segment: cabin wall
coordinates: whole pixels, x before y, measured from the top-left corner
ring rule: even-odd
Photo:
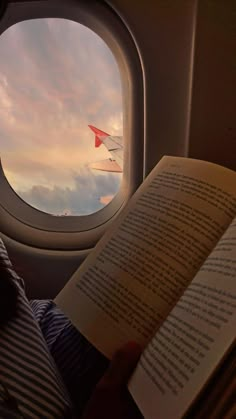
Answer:
[[[43,299],[48,298],[54,298],[59,292],[88,254],[88,250],[84,251],[48,251],[43,249],[39,249],[24,245],[15,241],[0,233],[0,237],[2,237],[12,263],[18,275],[24,279],[26,293],[29,298]]]
[[[201,159],[215,162],[236,170],[236,50],[236,4],[235,0],[222,1],[218,0],[211,1],[201,0],[198,6],[198,15],[196,29],[196,36],[194,66],[192,101],[190,133],[189,138],[189,156]]]
[[[139,51],[143,66],[145,93],[145,133],[146,151],[145,162],[146,174],[153,168],[164,154],[187,156],[192,74],[193,54],[195,30],[195,24],[197,13],[197,1],[177,0],[179,1],[163,0],[152,2],[143,2],[120,0],[112,0],[108,2],[113,6],[129,28],[134,38]]]
[[[180,0],[176,2],[167,0],[157,1],[152,5],[141,2],[121,0],[111,0],[110,4],[114,6],[128,25],[136,41],[141,54],[145,76],[146,100],[146,171],[149,172],[163,154],[184,155],[195,158],[212,161],[236,170],[236,119],[235,115],[236,103],[235,87],[236,83],[236,2],[232,0],[225,1],[217,0],[200,0],[196,1]]]

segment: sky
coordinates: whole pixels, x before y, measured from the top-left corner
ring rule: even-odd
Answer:
[[[122,117],[122,97],[119,71],[113,55],[102,39],[88,28],[75,22],[63,19],[50,19],[33,20],[21,22],[7,29],[0,37],[0,155],[4,172],[10,184],[20,197],[33,206],[43,211],[58,215],[85,215],[98,210],[108,203],[119,189],[122,174],[99,172],[90,168],[88,164],[111,156],[103,145],[98,148],[94,148],[94,135],[87,125],[91,124],[112,135],[122,135],[123,124]]]

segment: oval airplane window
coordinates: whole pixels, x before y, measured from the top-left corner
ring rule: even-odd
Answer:
[[[94,213],[106,205],[118,192],[123,170],[123,152],[122,133],[123,127],[122,94],[119,70],[113,54],[103,40],[91,30],[81,24],[67,19],[55,18],[44,18],[24,21],[10,27],[0,36],[0,126],[1,162],[7,180],[18,196],[30,205],[44,212],[58,216],[70,215],[75,216]]]

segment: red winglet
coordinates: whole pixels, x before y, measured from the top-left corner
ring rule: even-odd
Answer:
[[[102,143],[101,139],[99,138],[102,137],[107,138],[105,137],[109,136],[109,134],[103,131],[102,131],[95,127],[91,125],[88,125],[88,126],[95,134],[95,147],[99,147]]]

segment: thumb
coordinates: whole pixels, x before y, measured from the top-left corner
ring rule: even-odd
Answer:
[[[142,350],[139,344],[135,342],[129,342],[116,352],[114,356],[108,369],[101,380],[103,381],[102,385],[115,387],[119,387],[125,385],[130,377],[140,357]]]

